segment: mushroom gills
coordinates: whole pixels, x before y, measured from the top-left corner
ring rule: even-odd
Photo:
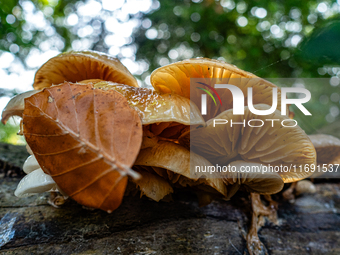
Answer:
[[[135,162],[135,166],[140,167],[149,172],[158,175],[169,183],[174,187],[194,187],[204,192],[208,192],[217,196],[227,197],[227,188],[223,183],[223,179],[213,174],[209,176],[205,173],[195,172],[192,166],[211,166],[211,163],[204,158],[196,154],[191,152],[180,145],[169,141],[158,141],[155,146],[146,148],[141,150]]]
[[[258,163],[252,162],[248,162],[240,160],[233,162],[229,164],[230,168],[237,171],[231,171],[223,174],[223,179],[226,185],[235,185],[239,187],[242,186],[249,192],[255,192],[259,194],[268,195],[277,193],[281,191],[284,185],[283,180],[278,173],[274,172],[263,172],[261,169],[263,165]],[[249,169],[249,171],[245,171],[245,169]]]
[[[251,113],[248,107],[245,107],[245,115],[234,115],[232,109],[224,111],[215,118],[208,120],[205,127],[194,129],[181,135],[179,142],[186,148],[191,148],[192,151],[204,157],[214,165],[226,166],[232,162],[241,159],[248,162],[252,162],[273,167],[279,167],[279,174],[285,183],[296,181],[310,176],[312,172],[306,171],[299,172],[290,167],[292,165],[311,165],[315,164],[316,158],[316,153],[313,145],[308,137],[300,127],[283,127],[280,123],[285,120],[289,120],[288,116],[284,116],[276,109],[272,114],[265,116]],[[247,125],[231,125],[230,123],[248,123],[248,121],[253,119],[262,120],[265,124],[257,127]],[[256,109],[265,110],[270,108],[270,105],[260,104],[255,106]],[[228,123],[215,125],[215,119],[220,119],[227,120]],[[280,120],[273,123],[268,123],[264,122],[266,118]],[[289,171],[282,171],[287,169]]]

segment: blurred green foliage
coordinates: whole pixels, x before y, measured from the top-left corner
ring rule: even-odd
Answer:
[[[35,0],[29,1],[7,0],[0,0],[0,16],[1,20],[0,25],[0,50],[6,51],[10,51],[10,47],[13,43],[21,47],[17,54],[23,61],[32,47],[38,47],[40,43],[48,38],[44,30],[34,29],[25,19],[23,12],[23,3],[28,2],[33,3],[37,11],[40,11],[48,22],[55,28],[57,33],[64,39],[64,46],[63,50],[70,48],[72,40],[76,38],[64,25],[62,21],[65,16],[64,10],[70,5],[72,6],[78,1],[74,0],[61,1],[55,0]]]
[[[222,57],[228,62],[235,64],[240,68],[252,72],[261,77],[271,78],[276,77],[320,77],[316,69],[322,65],[309,56],[314,55],[313,51],[301,57],[300,51],[310,50],[310,48],[302,49],[293,45],[289,40],[295,35],[311,42],[312,31],[315,27],[334,22],[335,16],[330,19],[324,19],[322,15],[315,10],[321,1],[252,1],[204,1],[196,4],[191,1],[162,1],[161,6],[157,11],[147,14],[143,17],[152,20],[152,27],[164,34],[168,32],[169,36],[159,36],[153,40],[149,40],[145,35],[146,29],[140,28],[136,33],[135,41],[138,46],[137,59],[145,59],[151,63],[150,71],[159,66],[159,62],[162,57],[168,58],[170,50],[183,46],[194,51],[193,57],[200,56],[212,58]],[[265,8],[267,15],[262,18],[257,17],[255,13],[258,8]],[[243,27],[237,24],[240,17],[246,18],[248,24]],[[192,40],[193,33],[199,34],[200,38],[197,42]],[[338,43],[337,37],[329,37],[334,43]],[[333,47],[329,50],[336,51],[338,47]],[[330,6],[337,1],[329,1]],[[186,56],[178,56],[178,61]]]
[[[333,78],[333,84],[322,82],[323,86],[316,84],[302,84],[312,92],[312,99],[306,106],[312,113],[313,117],[303,116],[296,110],[296,118],[307,133],[314,133],[326,126],[334,126],[330,129],[333,135],[340,136],[339,125],[340,116],[339,112],[340,90],[336,79],[340,78],[340,3],[334,0],[282,1],[252,0],[248,1],[236,0],[181,0],[153,0],[152,7],[149,12],[140,12],[129,14],[127,20],[136,19],[141,21],[124,47],[134,47],[135,53],[130,59],[147,63],[148,68],[142,73],[135,74],[139,79],[147,82],[149,76],[154,69],[165,64],[192,57],[204,57],[224,60],[264,78]],[[108,17],[114,17],[121,23],[118,17],[121,10],[110,11],[103,9],[97,15],[81,17],[78,11],[79,7],[90,2],[90,0],[83,1],[71,0],[66,1],[58,0],[0,0],[0,51],[11,51],[11,45],[16,44],[20,50],[14,54],[24,61],[30,50],[38,47],[49,37],[44,29],[36,29],[28,24],[25,18],[23,7],[27,2],[33,3],[37,12],[41,12],[44,17],[64,43],[60,51],[72,50],[72,42],[88,39],[88,49],[109,52],[110,46],[104,40],[114,32],[108,30],[105,23]],[[79,22],[74,25],[67,25],[67,17],[71,14],[78,14]],[[93,33],[85,36],[80,36],[79,30],[88,25],[94,28]],[[119,58],[125,58],[121,51],[115,55]]]
[[[17,134],[19,131],[19,126],[14,124],[8,123],[5,125],[4,126],[1,122],[0,124],[0,141],[2,142],[20,145],[24,145],[25,143],[25,141],[23,137],[22,136],[18,136]]]
[[[302,44],[301,49],[303,49],[299,52],[300,60],[307,59],[313,63],[324,64],[328,65],[333,64],[338,65],[340,62],[340,44],[339,46],[340,38],[340,19],[331,19],[326,22],[320,27],[316,28],[313,34]]]

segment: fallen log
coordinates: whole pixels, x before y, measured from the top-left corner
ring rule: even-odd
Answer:
[[[17,198],[13,194],[22,174],[20,168],[27,155],[25,147],[5,144],[0,144],[0,164],[2,171],[0,181],[0,251],[9,254],[25,254],[29,253],[58,254],[88,253],[95,254],[182,254],[186,253],[207,254],[244,254],[246,250],[246,242],[243,236],[250,224],[250,206],[248,194],[240,192],[229,201],[215,201],[206,207],[199,207],[195,195],[186,190],[176,192],[173,197],[174,202],[154,202],[145,198],[133,197],[125,197],[122,205],[111,214],[98,210],[89,210],[69,200],[59,208],[55,208],[48,204],[48,194],[38,195],[25,198]],[[297,197],[294,204],[284,201],[281,194],[272,196],[279,204],[278,216],[280,224],[276,225],[268,221],[259,232],[259,237],[267,248],[269,254],[340,254],[340,184],[333,179],[331,183],[318,180],[316,193]]]

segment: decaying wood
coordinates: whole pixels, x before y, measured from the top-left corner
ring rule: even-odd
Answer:
[[[22,166],[29,154],[24,146],[17,146],[9,144],[1,144],[0,149],[0,176],[4,176],[3,177],[16,175],[17,176],[23,176],[24,174],[21,169]]]
[[[125,197],[121,206],[111,214],[98,210],[89,211],[72,201],[68,201],[58,209],[48,204],[48,194],[34,196],[26,198],[16,198],[13,194],[20,177],[6,177],[0,179],[0,233],[8,225],[8,220],[12,218],[14,223],[11,231],[15,231],[13,237],[0,248],[0,253],[9,254],[25,254],[29,253],[56,254],[71,254],[75,253],[92,254],[176,254],[192,253],[197,254],[247,254],[246,243],[242,235],[250,227],[251,209],[248,195],[244,193],[239,193],[234,196],[231,201],[215,201],[210,205],[199,208],[197,198],[188,191],[178,191],[173,195],[174,202],[154,202],[147,199],[141,199],[137,196],[133,197]],[[259,232],[260,239],[266,247],[269,254],[340,254],[340,184],[333,181],[328,183],[317,180],[316,187],[317,193],[297,197],[294,204],[284,201],[281,194],[273,195],[274,200],[278,201],[278,216],[279,226],[267,221]],[[19,167],[27,156],[24,147],[16,147],[0,144],[1,164],[13,165]]]

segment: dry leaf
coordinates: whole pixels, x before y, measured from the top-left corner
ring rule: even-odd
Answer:
[[[24,134],[27,142],[45,173],[49,174],[65,193],[79,203],[83,205],[109,211],[116,209],[121,203],[127,183],[127,175],[139,175],[130,169],[140,149],[142,138],[142,124],[137,112],[129,106],[125,97],[114,91],[95,90],[91,84],[83,85],[65,83],[58,86],[54,86],[25,99],[25,108],[23,116]]]

